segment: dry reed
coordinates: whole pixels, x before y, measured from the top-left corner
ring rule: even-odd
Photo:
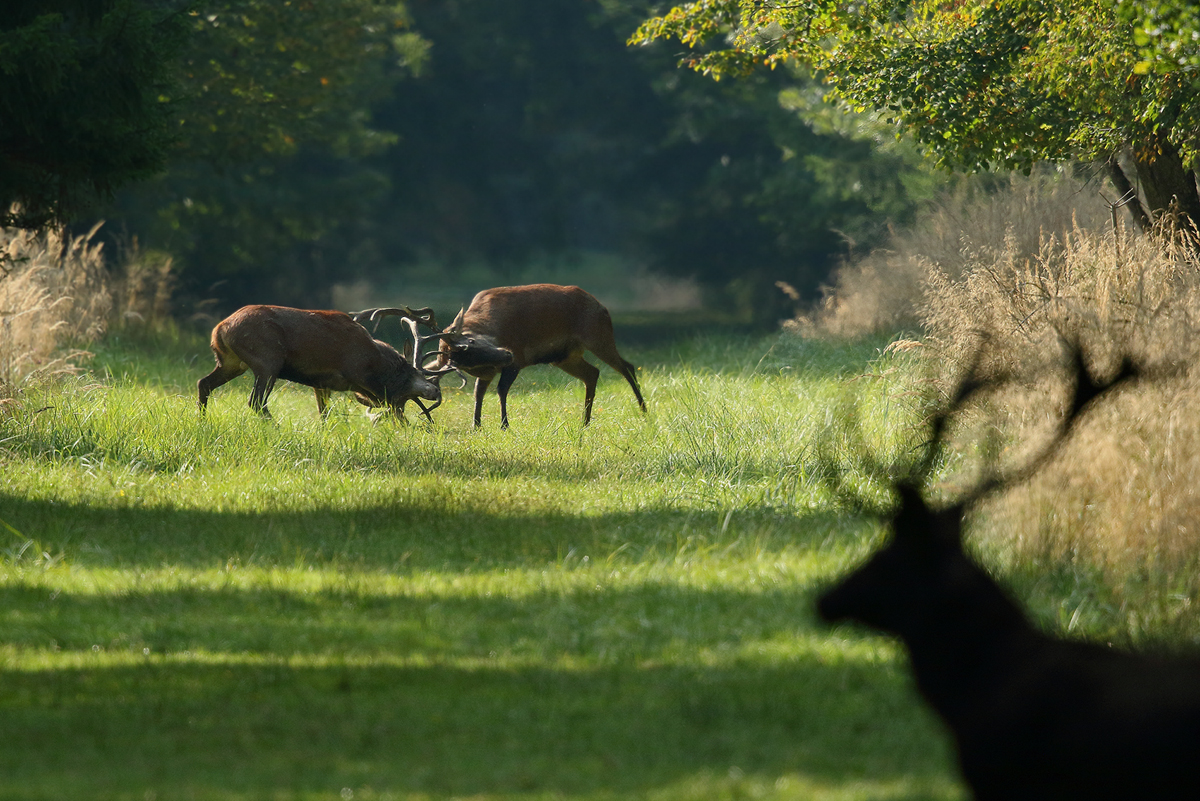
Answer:
[[[26,382],[78,369],[79,361],[89,355],[79,347],[98,338],[104,334],[112,302],[100,244],[93,241],[98,225],[85,235],[66,238],[58,231],[33,232],[15,229],[0,229],[0,265],[4,266],[0,280],[0,397],[12,398]]]
[[[1117,590],[1132,578],[1177,588],[1189,597],[1200,590],[1194,575],[1200,544],[1200,378],[1191,369],[1197,358],[1196,318],[1200,311],[1200,256],[1172,236],[1136,236],[1124,231],[1089,232],[1077,227],[1061,237],[1046,237],[1032,258],[1010,238],[991,253],[978,253],[957,277],[932,268],[926,274],[923,319],[931,363],[958,369],[982,347],[987,369],[1018,378],[990,403],[985,426],[1001,433],[997,459],[1019,464],[1048,434],[1065,407],[1068,392],[1061,368],[1064,341],[1080,342],[1095,371],[1112,374],[1126,355],[1146,369],[1146,377],[1089,413],[1083,425],[1047,465],[1030,480],[986,505],[975,531],[993,543],[1002,543],[1020,560],[1082,563],[1110,575]]]
[[[879,332],[918,328],[926,275],[931,268],[955,278],[970,267],[981,253],[1001,246],[1018,255],[1036,256],[1044,239],[1077,228],[1096,231],[1109,225],[1109,210],[1096,190],[1065,172],[1039,172],[1029,177],[1014,173],[1000,191],[986,191],[976,182],[965,181],[949,191],[908,229],[893,232],[888,245],[841,267],[834,275],[832,285],[824,289],[824,301],[788,326],[808,335],[850,337]]]

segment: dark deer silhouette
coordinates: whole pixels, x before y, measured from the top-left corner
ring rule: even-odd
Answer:
[[[919,692],[953,732],[962,776],[978,801],[1047,801],[1119,799],[1200,799],[1200,660],[1138,654],[1104,646],[1060,639],[1039,631],[993,579],[962,550],[962,519],[968,507],[985,495],[1022,477],[993,478],[958,502],[936,510],[924,500],[917,484],[930,471],[933,449],[941,445],[948,418],[981,384],[967,381],[946,413],[935,418],[933,445],[915,479],[895,485],[900,505],[891,513],[891,539],[864,564],[819,597],[817,610],[827,622],[852,621],[900,638],[907,650]],[[1086,404],[1137,372],[1127,363],[1112,382],[1095,381],[1076,350],[1076,397],[1057,437],[1024,472],[1035,470],[1066,436]]]

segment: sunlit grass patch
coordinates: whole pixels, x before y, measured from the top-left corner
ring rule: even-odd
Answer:
[[[374,425],[346,398],[323,423],[308,390],[280,385],[271,399],[274,422],[259,420],[247,409],[248,379],[214,393],[205,417],[196,410],[194,381],[207,370],[205,355],[99,352],[96,374],[33,393],[0,426],[0,537],[0,736],[20,745],[0,756],[4,797],[159,798],[691,798],[752,793],[774,798],[956,797],[946,746],[910,691],[899,652],[880,638],[820,627],[811,611],[816,591],[872,547],[879,527],[832,504],[817,455],[831,400],[846,392],[887,404],[890,376],[852,381],[880,358],[880,344],[837,349],[766,340],[709,338],[658,352],[632,353],[651,410],[643,416],[621,379],[604,372],[591,427],[582,427],[582,387],[550,368],[524,372],[510,395],[511,429],[500,431],[494,396],[478,431],[471,424],[471,390],[449,390],[433,424]],[[880,448],[903,448],[909,436],[902,426],[871,431]]]

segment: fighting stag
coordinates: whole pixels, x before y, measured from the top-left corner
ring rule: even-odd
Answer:
[[[899,638],[907,648],[918,691],[954,733],[961,773],[978,801],[1092,801],[1140,798],[1200,798],[1200,773],[1195,767],[1200,748],[1200,661],[1138,654],[1049,636],[1033,626],[1018,605],[962,549],[962,522],[965,512],[982,497],[1020,481],[1047,461],[1091,402],[1138,374],[1128,362],[1113,380],[1098,381],[1075,350],[1075,399],[1055,438],[1024,469],[985,481],[956,504],[934,509],[923,498],[918,486],[930,473],[935,449],[942,447],[949,418],[987,382],[966,381],[947,410],[935,418],[933,442],[915,479],[895,485],[900,505],[890,514],[891,536],[885,546],[819,598],[818,612],[827,622],[853,621]]]
[[[611,317],[608,311],[595,297],[576,286],[536,285],[495,288],[479,292],[468,307],[461,311],[443,335],[437,365],[451,365],[476,378],[474,390],[474,425],[480,427],[483,400],[491,381],[499,374],[497,390],[500,402],[502,428],[508,428],[507,395],[519,372],[529,365],[551,364],[582,381],[585,387],[584,424],[590,423],[599,369],[584,359],[584,352],[589,351],[624,377],[631,386],[640,409],[646,410],[634,366],[621,357],[616,347]],[[512,354],[508,364],[480,357],[479,348],[468,348],[471,342],[489,343]]]
[[[249,401],[251,409],[270,419],[267,400],[278,378],[313,387],[319,412],[326,417],[329,397],[332,391],[352,391],[359,402],[370,408],[385,408],[402,421],[405,402],[422,399],[440,403],[439,377],[452,369],[422,369],[411,364],[393,347],[372,337],[366,328],[349,315],[338,311],[318,311],[256,304],[240,309],[213,327],[211,346],[217,363],[213,371],[198,381],[198,400],[202,413],[213,390],[251,369],[256,377]]]

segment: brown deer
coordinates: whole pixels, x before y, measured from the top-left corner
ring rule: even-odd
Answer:
[[[406,306],[402,308],[380,308],[366,310],[350,314],[356,321],[365,324],[364,320],[374,323],[373,331],[377,329],[383,318],[389,316],[401,316],[410,330],[413,342],[411,346],[405,344],[405,356],[410,359],[414,367],[427,364],[430,358],[439,354],[441,348],[422,354],[421,347],[431,339],[449,343],[447,347],[453,362],[461,361],[474,365],[488,365],[501,368],[512,363],[512,353],[504,348],[497,347],[490,337],[463,336],[452,331],[443,332],[437,326],[433,310],[428,308],[414,310]],[[434,333],[427,335],[419,335],[418,324],[431,328]]]
[[[248,405],[255,411],[270,419],[266,401],[278,378],[313,387],[320,415],[326,416],[329,396],[332,391],[352,391],[359,402],[371,408],[385,407],[402,421],[405,402],[420,399],[440,402],[441,392],[436,380],[452,368],[427,370],[413,366],[393,347],[375,338],[350,315],[337,311],[320,311],[254,304],[240,309],[214,326],[211,341],[217,367],[198,381],[198,401],[202,412],[212,391],[250,369],[256,377]]]
[[[936,510],[923,499],[917,484],[928,476],[935,448],[941,447],[948,418],[982,383],[967,381],[948,410],[935,418],[933,443],[914,479],[894,486],[900,503],[890,515],[891,538],[868,561],[821,595],[816,608],[824,620],[857,622],[899,638],[907,649],[919,692],[953,732],[962,776],[978,801],[1125,801],[1136,798],[1200,798],[1200,660],[1154,656],[1052,637],[1034,627],[1020,608],[962,549],[962,520],[967,509],[985,495],[1024,478],[1049,457],[1090,401],[1137,373],[1128,363],[1113,381],[1095,381],[1076,350],[1076,387],[1073,405],[1056,438],[1025,469],[1005,478],[994,477],[956,503]]]
[[[590,423],[599,369],[584,359],[584,352],[589,351],[624,377],[631,387],[640,408],[646,410],[634,366],[621,357],[616,347],[611,317],[608,311],[595,297],[578,287],[547,284],[494,288],[479,292],[468,307],[461,311],[443,335],[437,365],[451,365],[476,378],[474,393],[474,425],[480,427],[483,400],[491,381],[499,374],[497,390],[500,402],[502,428],[508,428],[507,399],[509,390],[521,370],[530,365],[551,364],[582,381],[585,387],[584,424]],[[474,339],[488,342],[511,353],[511,362],[504,366],[494,361],[478,360],[464,348],[464,342]]]

